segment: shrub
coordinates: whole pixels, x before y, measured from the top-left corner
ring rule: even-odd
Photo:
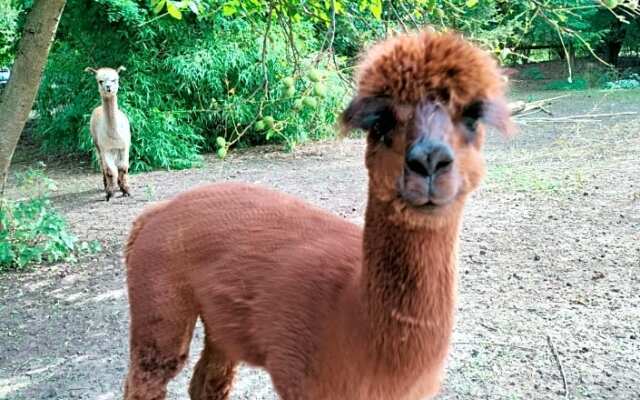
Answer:
[[[605,83],[604,86],[605,89],[640,89],[640,79],[624,79]]]
[[[68,231],[66,223],[62,217],[52,206],[45,194],[54,187],[55,183],[46,177],[38,170],[32,170],[18,177],[20,187],[27,188],[32,196],[24,200],[13,201],[5,199],[0,199],[0,271],[15,269],[23,269],[32,264],[44,261],[53,262],[74,259],[73,255],[77,239]]]

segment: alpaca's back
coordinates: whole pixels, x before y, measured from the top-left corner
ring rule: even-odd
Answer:
[[[246,361],[261,366],[274,362],[273,357],[290,358],[292,363],[302,363],[301,368],[307,367],[325,323],[338,301],[345,286],[351,284],[360,271],[361,243],[361,229],[337,217],[283,194],[249,185],[239,184],[216,184],[186,192],[143,213],[135,223],[127,248],[127,267],[133,329],[162,329],[167,318],[196,313],[204,320],[208,337],[218,345],[229,359]]]

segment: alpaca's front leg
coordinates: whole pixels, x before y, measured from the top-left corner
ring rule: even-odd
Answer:
[[[113,196],[117,189],[118,173],[118,169],[115,162],[112,151],[106,151],[103,155],[103,170],[105,179],[105,183],[106,201],[109,201]]]
[[[117,166],[118,172],[118,184],[123,196],[130,196],[130,192],[128,180],[129,159],[129,155],[128,148],[119,151],[119,161]]]

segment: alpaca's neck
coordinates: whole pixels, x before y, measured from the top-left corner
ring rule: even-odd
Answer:
[[[104,113],[105,120],[107,128],[107,132],[109,136],[114,137],[117,135],[116,129],[117,125],[116,117],[118,109],[117,97],[118,96],[114,95],[110,97],[102,97],[102,105]]]
[[[453,215],[448,216],[447,222],[435,228],[421,228],[409,227],[390,221],[389,216],[394,214],[390,204],[379,202],[370,194],[365,220],[363,251],[363,271],[361,285],[362,304],[369,328],[372,353],[382,358],[381,362],[393,369],[441,361],[446,352],[453,323],[456,278],[455,265],[457,242],[462,205],[455,205]]]

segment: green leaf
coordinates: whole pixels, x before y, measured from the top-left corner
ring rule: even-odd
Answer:
[[[237,11],[236,7],[233,5],[229,4],[225,4],[222,9],[223,15],[227,17],[234,15]]]
[[[188,4],[188,6],[193,13],[197,15],[199,15],[199,11],[197,3],[193,1],[190,1]]]
[[[474,7],[478,4],[478,0],[467,0],[466,2],[466,6],[469,8],[473,8]]]
[[[167,12],[174,18],[180,20],[182,19],[182,14],[181,12],[176,6],[173,2],[167,2]]]
[[[153,10],[154,13],[157,14],[162,10],[166,3],[166,0],[156,0],[158,1],[154,2],[155,6]]]
[[[603,2],[606,7],[610,9],[616,8],[618,6],[619,2],[618,0],[604,0]]]
[[[382,0],[372,0],[369,6],[369,8],[372,13],[377,20],[381,20],[382,14]]]

